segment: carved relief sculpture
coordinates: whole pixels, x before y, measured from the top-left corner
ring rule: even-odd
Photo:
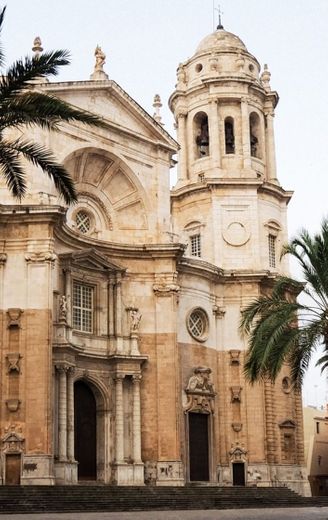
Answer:
[[[130,329],[131,333],[138,333],[142,316],[137,308],[131,308],[130,311]]]
[[[66,321],[67,315],[67,300],[65,295],[61,295],[59,299],[59,319],[62,321]]]
[[[193,375],[190,377],[185,391],[188,397],[188,401],[184,412],[195,411],[206,413],[214,413],[214,401],[215,393],[213,384],[210,379],[211,369],[206,367],[196,367],[193,372]]]

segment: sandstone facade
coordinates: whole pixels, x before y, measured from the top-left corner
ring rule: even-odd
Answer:
[[[224,485],[276,485],[282,482],[299,491],[307,492],[304,464],[301,396],[291,389],[287,371],[282,372],[274,386],[269,381],[251,387],[244,378],[243,364],[247,341],[238,334],[240,311],[251,299],[268,290],[277,274],[288,269],[279,258],[279,248],[287,240],[286,209],[292,193],[281,188],[276,173],[273,120],[278,94],[270,88],[270,74],[266,67],[260,76],[260,65],[238,37],[220,28],[201,42],[192,58],[178,67],[176,88],[169,101],[177,126],[179,145],[161,126],[157,99],[155,119],[149,116],[126,92],[103,72],[100,60],[91,81],[39,84],[33,86],[103,116],[109,128],[97,130],[72,124],[53,135],[30,129],[27,136],[51,147],[75,179],[80,202],[66,209],[47,177],[36,169],[29,169],[28,197],[19,206],[11,199],[2,180],[0,185],[1,369],[1,483],[43,484],[74,483],[85,480],[116,484],[183,485],[193,480]],[[177,185],[170,191],[170,167],[175,153],[179,153]]]

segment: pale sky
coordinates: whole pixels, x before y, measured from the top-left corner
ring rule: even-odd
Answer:
[[[168,97],[174,89],[177,65],[193,54],[200,40],[213,30],[213,0],[6,0],[7,10],[2,37],[2,44],[9,62],[30,52],[34,36],[40,36],[45,50],[63,48],[70,49],[72,64],[64,69],[58,79],[62,81],[87,80],[93,71],[95,46],[99,44],[107,56],[105,69],[110,78],[115,80],[140,104],[153,115],[152,101],[154,94],[159,93],[163,102],[162,114],[166,129],[175,137],[172,117],[167,106]],[[267,62],[271,75],[271,87],[279,92],[280,101],[276,111],[275,126],[278,176],[283,188],[294,190],[295,194],[289,206],[289,230],[291,237],[303,226],[312,231],[318,229],[323,216],[328,214],[327,200],[328,152],[327,138],[328,104],[325,100],[328,80],[328,0],[221,0],[222,20],[225,29],[238,35],[262,65]],[[305,385],[305,402],[309,404],[322,404],[325,398],[324,380],[312,369]]]

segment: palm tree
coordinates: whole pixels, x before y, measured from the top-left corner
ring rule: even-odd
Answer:
[[[251,382],[267,377],[274,381],[285,362],[290,366],[292,383],[299,389],[313,353],[322,344],[324,348],[324,353],[317,363],[323,370],[328,367],[328,218],[322,222],[320,233],[311,236],[306,230],[302,230],[299,235],[283,248],[282,255],[289,254],[296,259],[302,270],[304,282],[300,282],[287,276],[281,276],[276,279],[269,295],[262,295],[247,306],[242,312],[240,327],[242,333],[249,335],[249,349],[246,356],[245,371],[246,375]],[[304,303],[300,302],[297,297],[301,291],[304,295]]]
[[[9,67],[5,74],[0,77],[0,172],[3,176],[10,191],[16,199],[21,200],[26,193],[25,172],[20,159],[25,158],[33,164],[40,167],[53,181],[60,194],[67,204],[77,201],[77,197],[73,181],[63,166],[57,163],[55,158],[50,150],[36,143],[27,141],[22,138],[9,139],[7,131],[11,129],[22,129],[29,126],[37,126],[50,131],[58,131],[60,123],[76,121],[97,126],[104,126],[103,121],[95,115],[75,108],[60,99],[33,89],[31,83],[36,80],[57,75],[59,67],[69,64],[69,54],[64,50],[48,52],[41,55],[18,60]],[[0,32],[3,24],[6,6],[0,12]],[[0,68],[4,66],[4,54],[0,47]]]

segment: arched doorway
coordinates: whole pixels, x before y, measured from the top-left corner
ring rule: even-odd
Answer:
[[[78,480],[97,480],[97,431],[96,408],[96,401],[93,393],[89,386],[84,381],[77,381],[74,385],[74,420],[75,442],[75,449],[74,451],[75,459],[78,463]]]

